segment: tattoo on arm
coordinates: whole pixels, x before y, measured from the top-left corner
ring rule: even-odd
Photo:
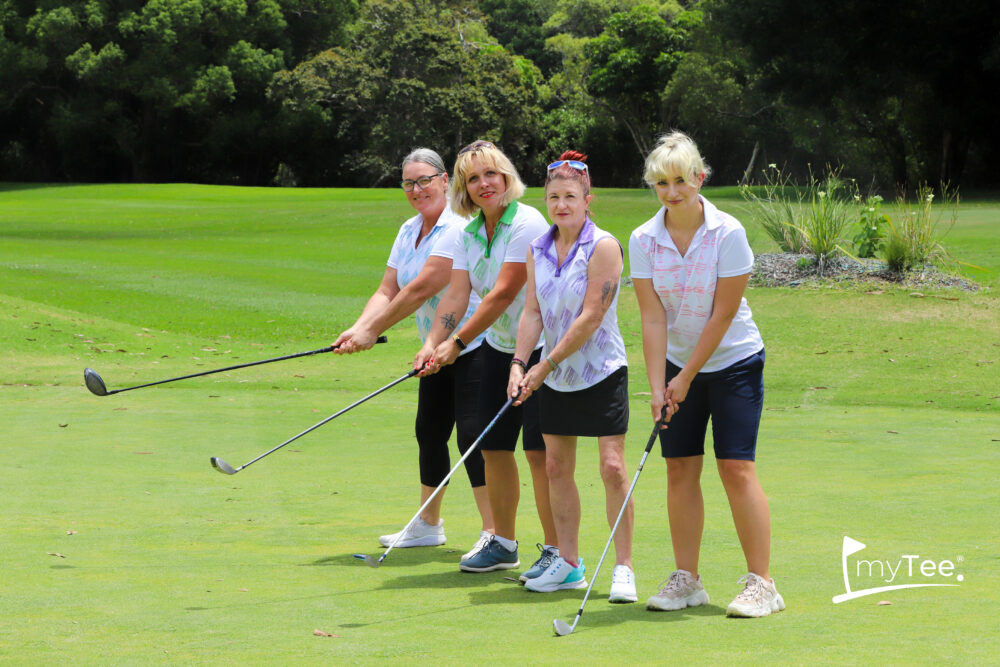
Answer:
[[[607,281],[602,286],[602,294],[601,301],[602,305],[605,309],[609,308],[616,294],[618,287],[617,283],[611,281]]]
[[[451,331],[455,329],[457,322],[454,313],[448,313],[443,315],[440,319],[444,327],[447,331]]]

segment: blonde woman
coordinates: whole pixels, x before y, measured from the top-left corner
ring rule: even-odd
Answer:
[[[477,141],[460,150],[454,166],[451,190],[453,208],[459,215],[476,216],[462,231],[455,246],[451,282],[438,307],[434,326],[413,364],[426,376],[452,364],[471,341],[485,332],[485,340],[480,351],[482,365],[478,408],[479,424],[484,429],[505,403],[509,368],[514,356],[518,320],[525,303],[526,261],[529,243],[549,228],[539,211],[516,201],[526,189],[511,162],[504,153],[489,141]],[[545,548],[558,546],[550,508],[543,439],[539,430],[537,400],[528,400],[521,406],[509,409],[482,441],[487,491],[496,532],[485,540],[478,552],[460,562],[460,569],[469,573],[518,568],[520,564],[516,534],[516,513],[520,496],[520,483],[514,452],[523,423],[523,445],[531,472],[535,501],[544,535]],[[459,322],[473,293],[482,298],[479,306],[464,324]],[[534,349],[526,362],[538,361],[539,349]]]
[[[651,393],[651,411],[655,421],[665,407],[676,411],[659,437],[668,472],[668,514],[676,569],[646,604],[649,610],[676,610],[709,602],[698,569],[704,514],[700,481],[704,457],[704,439],[709,418],[712,423],[716,463],[728,500],[749,571],[739,580],[746,585],[726,610],[729,616],[759,617],[784,609],[784,602],[770,576],[770,517],[767,500],[757,478],[755,462],[757,435],[763,400],[764,345],[744,295],[754,260],[743,228],[735,218],[720,211],[699,193],[710,171],[693,140],[680,132],[665,135],[646,159],[644,176],[662,205],[656,215],[632,233],[629,246],[631,270],[641,315],[644,356]]]

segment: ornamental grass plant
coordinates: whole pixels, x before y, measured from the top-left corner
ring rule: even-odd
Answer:
[[[909,200],[906,191],[901,191],[897,199],[899,210],[896,220],[887,220],[886,237],[880,253],[891,270],[897,273],[903,273],[927,264],[949,259],[949,255],[941,241],[954,226],[958,217],[960,198],[958,192],[945,184],[940,188],[942,205],[935,209],[934,204],[935,195],[933,188],[924,183],[916,189],[916,201]]]

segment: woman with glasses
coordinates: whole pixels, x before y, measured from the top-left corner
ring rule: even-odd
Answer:
[[[435,324],[413,364],[428,375],[451,365],[476,337],[485,333],[485,341],[480,350],[482,365],[479,400],[479,426],[484,430],[506,403],[509,367],[514,356],[518,320],[525,303],[526,261],[529,243],[549,228],[540,212],[517,201],[526,189],[507,156],[489,141],[477,141],[463,148],[457,156],[451,188],[453,209],[460,215],[476,216],[460,233],[455,249],[450,286],[438,306]],[[480,443],[485,463],[486,485],[496,531],[475,554],[459,563],[461,571],[484,572],[517,568],[520,564],[515,528],[520,486],[514,451],[523,423],[523,445],[531,472],[535,500],[544,535],[543,552],[558,545],[549,505],[549,487],[545,472],[544,442],[539,431],[536,400],[529,400],[506,411]],[[468,321],[459,321],[474,294],[482,301]],[[525,362],[529,365],[538,360],[539,350],[529,350]]]
[[[581,514],[579,493],[574,479],[578,436],[597,437],[601,477],[605,488],[607,520],[613,527],[627,495],[629,485],[624,457],[624,445],[629,413],[626,351],[617,321],[616,308],[623,263],[623,248],[611,234],[597,227],[589,215],[590,177],[585,155],[569,150],[548,166],[545,188],[545,201],[552,227],[531,243],[527,264],[527,300],[519,325],[515,358],[510,368],[508,394],[521,402],[537,394],[546,451],[551,503],[560,549],[541,572],[524,574],[525,586],[530,591],[545,592],[586,587],[584,561],[579,557],[578,540]],[[633,527],[633,509],[631,499],[615,535],[616,566],[613,570],[609,601],[621,603],[637,601],[631,554]],[[543,361],[529,368],[522,360],[544,335]]]
[[[734,217],[720,211],[699,192],[710,171],[693,140],[678,131],[663,137],[646,159],[644,177],[663,205],[654,217],[633,231],[630,240],[630,265],[641,317],[644,356],[651,393],[652,418],[657,419],[664,407],[671,413],[669,427],[659,433],[668,474],[667,509],[676,568],[647,603],[647,609],[668,611],[706,604],[709,600],[698,571],[704,516],[701,480],[707,424],[711,418],[715,458],[749,570],[739,581],[746,586],[726,609],[729,616],[760,617],[786,608],[769,574],[770,518],[768,503],[756,474],[755,453],[763,399],[764,344],[744,296],[754,259],[743,227]]]
[[[450,210],[447,197],[448,177],[442,158],[432,149],[418,148],[405,157],[402,164],[402,187],[410,204],[418,213],[402,224],[392,247],[381,283],[367,303],[357,321],[333,342],[337,353],[348,354],[372,348],[379,334],[414,312],[420,338],[426,341],[438,305],[451,276],[453,252],[458,234],[469,222]],[[483,338],[474,336],[452,365],[437,375],[420,378],[415,429],[419,452],[421,506],[452,469],[447,444],[454,426],[457,431],[457,447],[464,454],[478,435],[477,404],[480,376],[479,348]],[[439,493],[396,544],[397,548],[443,545],[446,540],[440,515],[443,493]],[[477,450],[466,459],[465,466],[482,521],[480,541],[493,532],[493,522],[486,491],[483,458]],[[472,295],[466,308],[456,317],[465,323],[479,304],[478,295]],[[380,536],[382,546],[389,546],[397,539],[398,533]]]

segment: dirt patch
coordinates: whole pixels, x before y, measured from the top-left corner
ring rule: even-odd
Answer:
[[[875,259],[856,260],[848,257],[839,257],[826,262],[821,273],[812,255],[802,254],[780,254],[767,253],[756,256],[750,285],[765,287],[780,287],[816,286],[834,283],[866,283],[915,288],[940,288],[961,290],[967,292],[978,292],[982,286],[965,278],[947,274],[930,265],[901,275],[890,270],[885,262]]]

